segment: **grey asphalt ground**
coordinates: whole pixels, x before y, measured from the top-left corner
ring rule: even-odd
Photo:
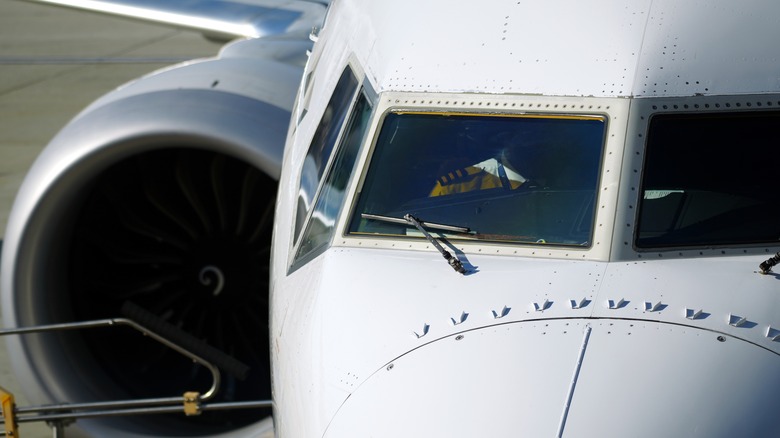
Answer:
[[[53,136],[77,113],[95,99],[131,79],[180,61],[216,55],[221,45],[206,40],[197,33],[179,30],[122,19],[14,0],[0,0],[0,248],[14,197],[27,171],[38,154]],[[19,406],[27,405],[10,369],[4,342],[0,338],[0,385],[15,394]],[[44,424],[26,423],[21,425],[19,432],[23,438],[52,437],[52,431]]]

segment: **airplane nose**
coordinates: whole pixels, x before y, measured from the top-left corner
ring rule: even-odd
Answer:
[[[774,415],[780,408],[780,359],[776,353],[731,336],[691,327],[646,321],[595,319],[572,319],[517,322],[481,328],[432,341],[399,357],[378,370],[352,393],[330,423],[324,437],[519,437],[661,437],[780,436],[780,424]]]

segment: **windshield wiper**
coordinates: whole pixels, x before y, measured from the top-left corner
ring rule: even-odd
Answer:
[[[466,270],[461,262],[448,251],[434,238],[430,234],[425,228],[428,228],[461,233],[471,233],[470,228],[442,224],[438,224],[421,221],[410,214],[406,214],[403,218],[397,218],[393,217],[363,213],[361,216],[366,219],[370,219],[407,225],[412,225],[419,230],[432,245],[441,253],[444,258],[453,269],[461,274],[465,274]]]
[[[430,229],[435,229],[465,234],[473,233],[472,232],[471,228],[465,227],[434,223],[417,220],[424,227]],[[404,217],[405,218],[400,218],[389,216],[379,215],[366,213],[362,213],[361,217],[365,219],[374,220],[405,225],[410,224],[415,225]]]

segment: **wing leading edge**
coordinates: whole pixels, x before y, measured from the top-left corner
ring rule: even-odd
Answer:
[[[28,0],[30,1],[114,15],[200,31],[210,38],[229,39],[244,37],[255,38],[299,32],[308,32],[314,27],[320,27],[330,0],[169,0],[165,1],[155,0]]]

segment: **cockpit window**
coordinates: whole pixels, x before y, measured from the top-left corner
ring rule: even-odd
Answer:
[[[430,227],[431,232],[453,239],[475,239],[526,243],[590,246],[606,119],[598,116],[461,114],[453,113],[391,112],[385,117],[349,228],[349,233],[361,235],[420,236],[419,230],[403,218],[408,214]]]
[[[326,168],[347,114],[358,88],[358,81],[350,68],[346,67],[339,80],[316,130],[303,164],[300,181],[296,207],[294,242],[298,239],[304,223],[312,207],[312,203]]]
[[[327,172],[321,189],[315,203],[313,212],[304,230],[293,264],[293,269],[321,253],[327,248],[334,233],[335,222],[342,206],[346,187],[353,172],[357,157],[368,128],[372,107],[370,102],[365,93],[360,93],[351,115],[332,164]]]
[[[780,238],[780,192],[774,183],[778,175],[777,164],[780,160],[780,150],[776,147],[780,112],[657,115],[651,119],[649,127],[636,246],[642,248],[761,243],[777,243]]]

